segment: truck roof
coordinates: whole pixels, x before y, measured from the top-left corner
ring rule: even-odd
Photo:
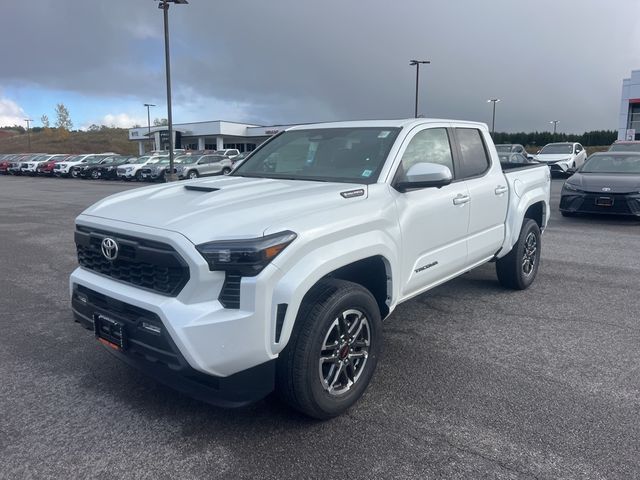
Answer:
[[[409,118],[407,119],[375,120],[341,121],[342,122],[329,122],[301,125],[288,128],[287,131],[296,130],[301,130],[327,128],[365,128],[369,127],[376,128],[385,128],[383,127],[396,128],[412,127],[432,123],[453,123],[488,130],[486,123],[447,119],[425,118]]]

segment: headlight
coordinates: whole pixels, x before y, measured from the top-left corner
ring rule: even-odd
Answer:
[[[133,170],[135,168],[133,167],[126,167],[125,170],[127,172],[129,172]]]
[[[298,236],[290,231],[282,232],[255,239],[216,241],[198,245],[197,249],[207,262],[211,271],[228,271],[244,276],[256,276]]]
[[[570,191],[581,192],[582,190],[578,188],[578,187],[567,182],[565,182],[563,186],[563,188]]]

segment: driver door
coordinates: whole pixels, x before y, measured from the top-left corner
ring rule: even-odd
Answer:
[[[438,163],[447,166],[454,176],[454,181],[447,186],[411,190],[403,193],[395,191],[395,198],[402,238],[401,272],[402,277],[401,294],[402,298],[407,298],[418,294],[430,287],[442,282],[465,267],[467,260],[467,234],[469,221],[470,199],[466,181],[456,181],[452,144],[447,125],[416,128],[407,138],[399,153],[401,159],[394,178],[394,184],[402,179],[411,166],[420,162]]]

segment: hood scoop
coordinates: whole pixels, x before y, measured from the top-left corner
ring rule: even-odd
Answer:
[[[204,192],[214,192],[220,190],[219,188],[205,186],[193,185],[185,185],[184,187],[186,190]]]

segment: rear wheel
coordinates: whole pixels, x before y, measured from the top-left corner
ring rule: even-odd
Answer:
[[[499,281],[504,287],[512,289],[523,290],[529,287],[533,282],[536,276],[539,265],[541,250],[541,239],[539,226],[534,220],[525,218],[518,241],[507,255],[496,262],[496,270]]]
[[[284,401],[297,410],[314,418],[325,419],[339,415],[355,404],[365,391],[374,373],[382,345],[382,329],[380,313],[375,299],[368,290],[357,284],[342,280],[328,279],[322,281],[307,294],[300,308],[291,337],[286,347],[278,358],[276,381],[278,394]]]

